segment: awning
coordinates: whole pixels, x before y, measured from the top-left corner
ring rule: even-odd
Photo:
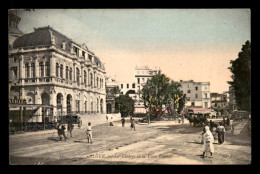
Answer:
[[[22,107],[39,107],[54,108],[58,108],[56,106],[50,105],[35,104],[9,104],[10,109],[11,108]]]
[[[143,114],[147,113],[146,109],[144,108],[135,108],[134,113],[134,114],[141,113],[145,113]]]

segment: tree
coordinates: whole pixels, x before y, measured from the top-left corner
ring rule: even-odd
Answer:
[[[238,57],[236,60],[231,60],[230,62],[231,66],[228,68],[231,72],[232,73],[231,77],[233,81],[229,81],[228,84],[230,84],[233,89],[236,101],[236,104],[239,109],[244,110],[251,112],[251,43],[250,41],[246,41],[245,45],[242,46],[241,52],[239,52]]]
[[[179,88],[181,87],[180,83],[172,81],[169,80],[171,79],[164,74],[158,73],[149,80],[147,82],[143,88],[142,91],[142,98],[144,102],[145,107],[149,109],[149,112],[153,115],[161,114],[162,112],[162,105],[168,105],[173,102],[174,108],[178,108],[181,106],[183,108],[182,102],[184,101],[185,104],[185,99]]]
[[[130,97],[127,95],[119,95],[119,96],[115,98],[115,110],[116,112],[120,112],[122,116],[128,114],[132,114],[134,110],[134,100]]]

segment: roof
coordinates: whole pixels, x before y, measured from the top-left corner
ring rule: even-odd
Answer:
[[[75,42],[71,39],[59,32],[53,29],[52,27],[48,26],[46,27],[34,28],[34,32],[26,34],[16,39],[13,44],[13,48],[15,49],[23,47],[38,46],[49,45],[53,44],[52,43],[58,47],[62,48],[63,43],[65,43],[65,51],[69,53],[70,53],[72,45],[73,44],[93,54],[95,54],[88,50],[87,46],[85,44],[81,44],[81,45]],[[94,56],[94,60],[96,64],[97,64],[101,67],[103,67],[103,65],[98,57]]]
[[[48,29],[43,29],[45,30],[40,30],[32,32],[33,33],[26,34],[16,39],[13,44],[13,48],[27,47],[31,46],[46,45],[50,45],[51,43],[51,31]]]

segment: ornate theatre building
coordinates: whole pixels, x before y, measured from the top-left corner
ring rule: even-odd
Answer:
[[[71,113],[76,114],[101,114],[106,112],[105,68],[100,59],[94,53],[89,50],[85,44],[81,45],[73,41],[61,33],[48,26],[46,27],[34,28],[34,32],[20,36],[9,45],[9,101],[17,99],[25,101],[26,105],[26,110],[30,110],[30,115],[27,114],[26,121],[33,122],[51,121],[60,115],[65,115]]]

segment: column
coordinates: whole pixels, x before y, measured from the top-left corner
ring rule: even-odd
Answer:
[[[49,62],[50,70],[50,75],[51,79],[50,77],[51,81],[55,80],[52,78],[56,77],[56,63],[55,59],[54,54],[55,53],[51,52],[50,59],[50,64]]]
[[[35,104],[42,104],[40,91],[38,86],[37,88],[36,86],[35,93]],[[36,113],[36,122],[41,122],[42,120],[41,113],[42,115],[42,109],[40,106]]]
[[[66,95],[64,94],[62,98],[62,109],[63,115],[67,114],[67,108]]]
[[[94,73],[93,77],[94,75],[93,80],[93,86],[95,89],[96,85],[96,82],[95,84],[96,78],[96,72],[94,72]]]
[[[56,98],[53,90],[51,90],[50,95],[50,105],[55,106],[56,106]],[[51,117],[51,121],[56,121],[56,119],[55,118],[57,114],[56,115],[57,109],[58,108],[52,108],[53,110],[53,115],[51,115],[52,119]]]
[[[19,58],[19,78],[22,85],[24,84],[24,74],[25,76],[24,71],[24,67],[23,69],[24,63],[24,57],[22,54]]]
[[[75,63],[73,63],[73,80],[75,83],[76,79],[76,72]]]
[[[81,66],[81,83],[85,82],[84,81],[84,68],[83,70],[84,66]]]
[[[38,56],[36,56],[34,63],[35,61],[35,75],[36,83],[38,83],[39,71],[39,65]]]

